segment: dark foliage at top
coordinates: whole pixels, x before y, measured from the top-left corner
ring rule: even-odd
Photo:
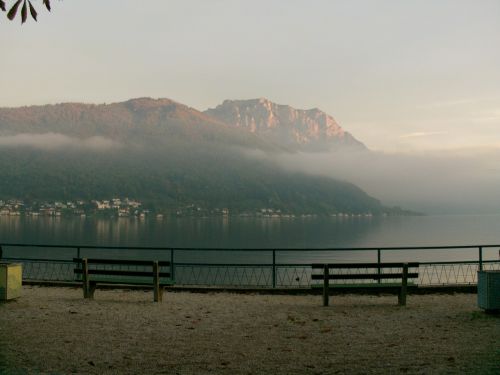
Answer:
[[[19,13],[19,9],[21,9],[20,14],[21,19],[21,23],[25,23],[28,18],[28,9],[31,16],[36,22],[37,20],[38,13],[33,5],[31,0],[17,0],[8,8],[5,0],[0,0],[0,8],[3,12],[7,12],[7,17],[10,21],[14,20]],[[50,0],[42,0],[43,4],[49,12],[51,8]]]

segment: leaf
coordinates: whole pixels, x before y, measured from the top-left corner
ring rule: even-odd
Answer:
[[[43,3],[46,7],[48,11],[52,11],[51,10],[50,0],[43,0]]]
[[[2,0],[0,0],[0,9],[5,12],[6,11],[5,2]]]
[[[18,0],[11,8],[8,13],[7,15],[8,19],[12,21],[15,17],[20,4],[21,4],[22,0]]]
[[[32,17],[36,22],[37,20],[37,13],[31,2],[31,1],[28,0],[30,11]]]
[[[21,17],[22,23],[25,23],[27,19],[27,5],[26,0],[24,0],[22,9],[21,10]]]

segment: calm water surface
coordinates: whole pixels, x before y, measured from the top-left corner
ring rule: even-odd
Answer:
[[[500,244],[500,215],[462,216],[435,216],[368,218],[296,218],[292,219],[220,217],[216,218],[184,218],[157,220],[153,219],[145,220],[122,218],[117,219],[21,217],[0,216],[0,243],[27,243],[48,244],[177,247],[230,248],[311,248],[354,247],[442,246],[455,245]],[[465,250],[443,251],[432,250],[408,251],[388,251],[383,253],[383,260],[417,260],[421,261],[477,259],[478,250]],[[333,256],[342,260],[376,260],[376,253],[337,252],[333,254],[317,253],[291,253],[281,252],[279,261],[320,259]],[[260,258],[251,253],[231,252],[199,253],[183,254],[191,260],[230,261],[232,257],[254,259]],[[3,256],[23,255],[32,257],[75,256],[66,250],[44,249],[17,249],[6,247]],[[498,260],[499,248],[485,250],[484,258]],[[128,250],[127,256],[134,257],[138,254]]]

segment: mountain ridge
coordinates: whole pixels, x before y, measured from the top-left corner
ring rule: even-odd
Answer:
[[[290,106],[275,103],[265,98],[244,100],[226,100],[221,104],[204,112],[221,121],[238,127],[247,129],[253,133],[259,134],[276,142],[283,142],[286,146],[305,151],[322,151],[334,149],[367,150],[366,146],[341,127],[332,116],[317,108],[307,109],[297,109]]]
[[[24,128],[42,115],[48,125],[54,116],[59,120],[67,121],[67,127],[59,129],[64,135],[68,131],[68,127],[75,122],[94,122],[97,115],[103,117],[104,113],[108,113],[106,121],[120,121],[123,126],[130,126],[137,116],[146,116],[149,124],[161,122],[159,117],[177,116],[186,123],[209,123],[221,127],[240,128],[258,136],[264,141],[271,142],[278,146],[293,150],[309,151],[342,150],[367,150],[366,146],[339,125],[332,116],[317,108],[307,109],[297,109],[287,105],[277,104],[265,98],[242,100],[224,100],[222,104],[204,111],[199,110],[168,98],[157,98],[142,97],[106,104],[97,104],[73,102],[43,105],[0,108],[0,123],[3,123],[2,133],[6,133],[6,123],[16,124],[12,132],[18,132]],[[92,131],[102,131],[108,124],[102,123],[97,127],[91,127]],[[53,131],[54,129],[44,128],[42,123],[38,126],[37,131]]]
[[[0,108],[0,136],[10,135],[22,133],[58,133],[69,136],[80,137],[104,136],[127,143],[142,141],[146,139],[151,142],[166,142],[173,147],[175,142],[184,143],[190,138],[194,140],[205,139],[217,144],[217,138],[223,139],[227,138],[234,145],[244,147],[248,146],[266,149],[271,148],[268,144],[249,132],[242,132],[229,125],[212,118],[195,109],[169,99],[136,98],[121,102],[106,104],[67,103],[11,108]]]

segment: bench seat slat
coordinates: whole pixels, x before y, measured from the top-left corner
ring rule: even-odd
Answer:
[[[367,273],[365,274],[329,274],[328,277],[329,280],[342,280],[371,279],[375,280],[384,279],[402,279],[403,276],[402,273],[396,274],[392,273],[388,273],[384,274],[384,273],[379,274],[373,273],[369,274]],[[311,276],[312,280],[324,280],[324,274],[312,274]],[[408,273],[408,278],[418,278],[418,273]]]
[[[153,277],[153,273],[150,271],[145,271],[123,270],[115,270],[93,269],[89,269],[87,274],[94,275],[101,275],[124,276],[148,276]],[[160,272],[158,277],[170,277],[170,272]],[[80,269],[74,269],[75,274],[82,274],[84,270]]]
[[[387,283],[365,283],[347,284],[343,283],[337,284],[329,284],[330,289],[335,288],[342,289],[340,288],[353,289],[361,289],[365,288],[367,289],[376,288],[397,289],[401,289],[401,283]],[[319,284],[311,284],[311,288],[315,289],[323,288],[325,285],[317,283]],[[418,285],[408,281],[408,286],[411,287]]]
[[[401,268],[404,266],[405,262],[385,262],[383,263],[337,263],[333,264],[329,263],[314,263],[311,265],[313,269],[323,269],[326,264],[329,269],[333,269],[356,268]],[[416,262],[407,262],[408,267],[418,267],[420,263]]]
[[[122,278],[93,278],[89,281],[92,283],[98,283],[99,285],[103,284],[124,285],[146,285],[153,286],[151,279],[147,280],[140,280],[134,279],[134,280]],[[160,279],[160,286],[168,286],[175,285],[174,281],[170,279]],[[77,280],[80,281],[82,280]]]
[[[88,258],[87,260],[88,264],[104,264],[127,265],[131,265],[152,266],[154,261],[140,260],[130,260],[108,259],[104,259]],[[158,266],[170,266],[171,261],[158,261]],[[83,260],[80,258],[73,258],[73,262],[81,264]]]
[[[93,282],[115,281],[123,283],[132,283],[130,284],[145,282],[152,284],[153,277],[151,274],[144,276],[129,276],[103,274],[101,275],[92,275],[89,280]],[[174,282],[172,278],[167,276],[159,277],[160,282]],[[82,281],[84,275],[80,273],[75,275],[75,280]]]

